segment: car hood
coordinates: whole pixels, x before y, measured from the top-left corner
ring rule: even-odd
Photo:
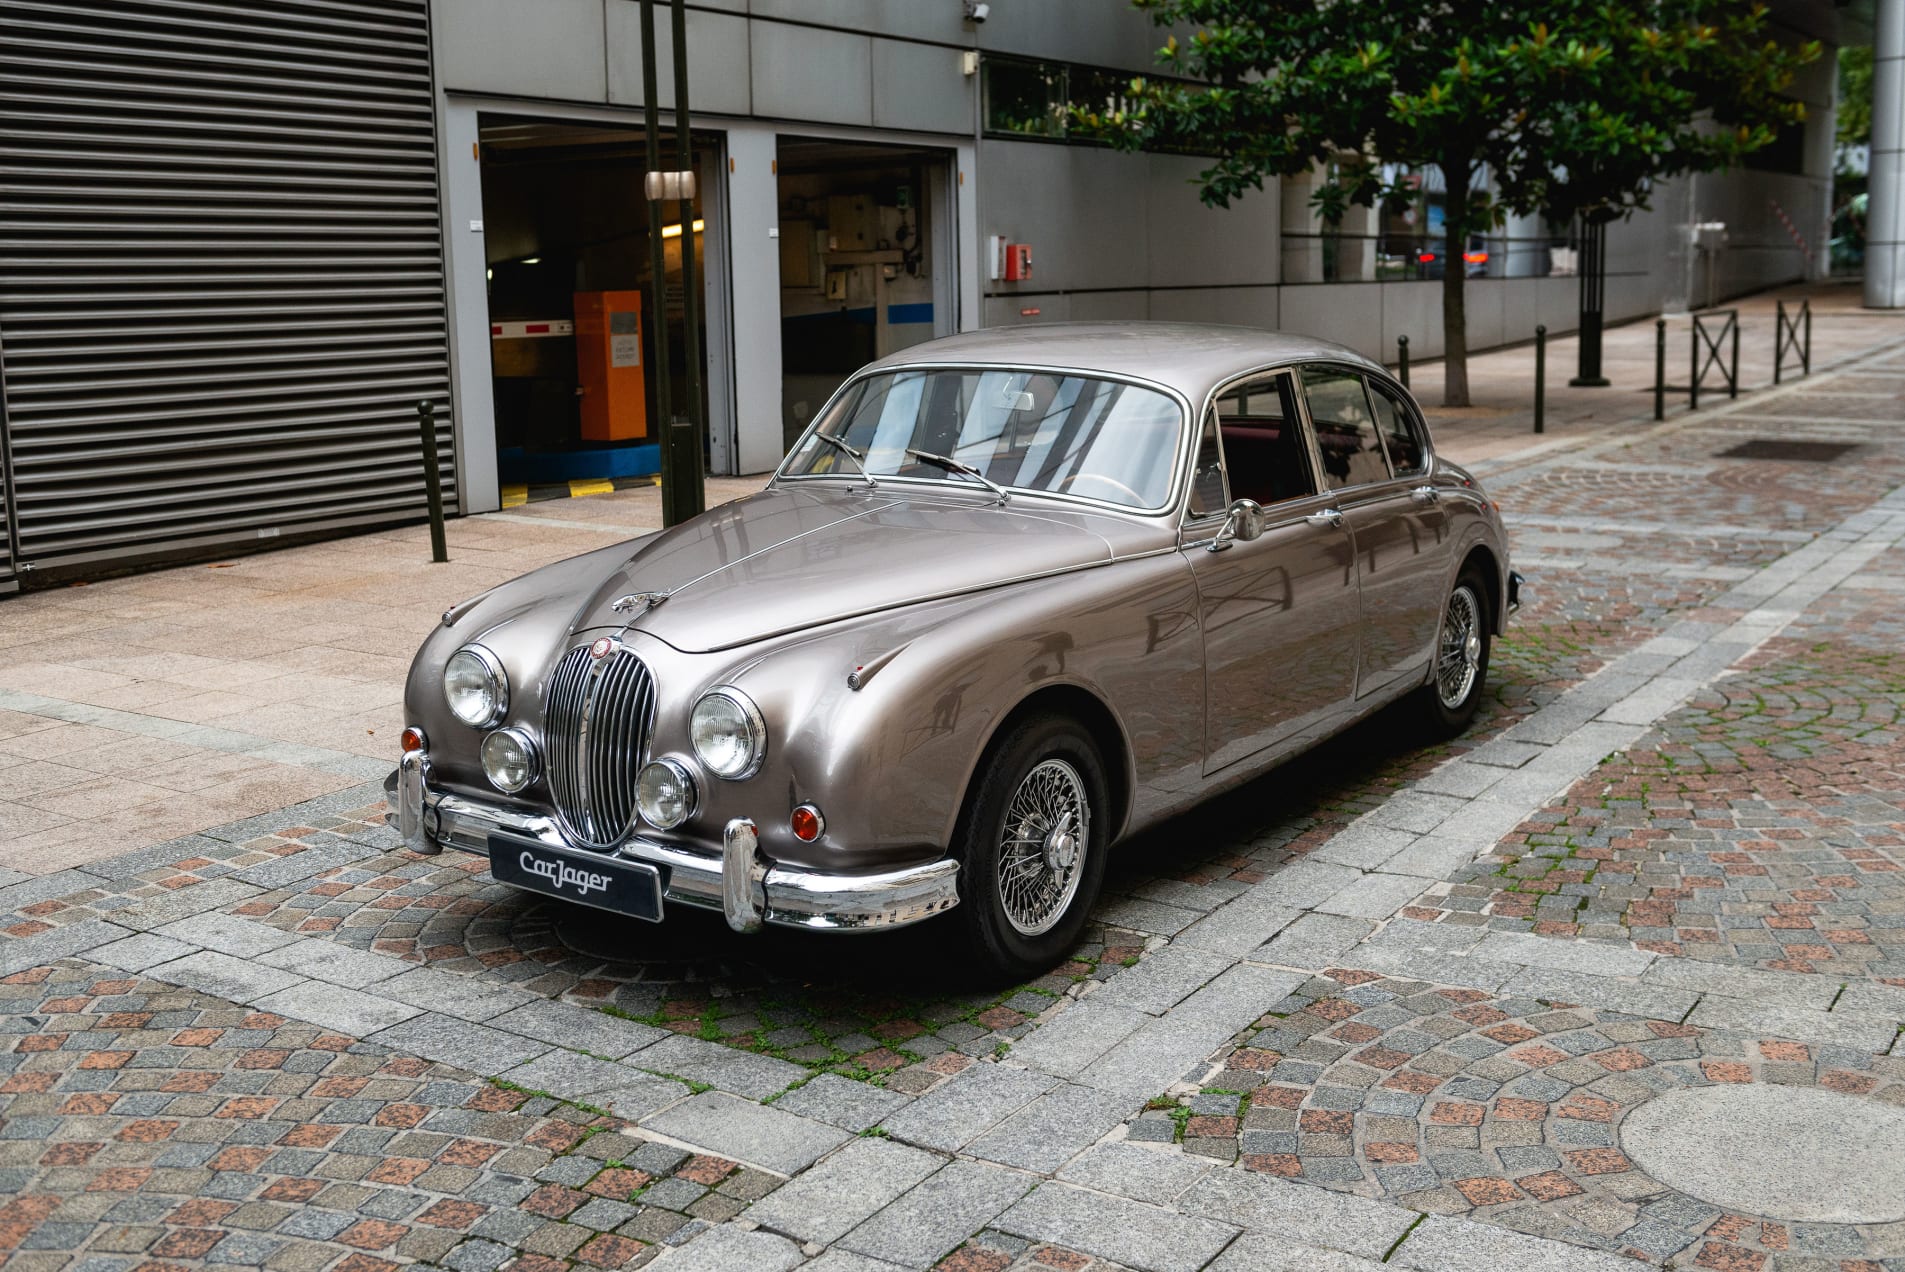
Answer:
[[[959,496],[945,498],[774,489],[733,502],[646,540],[601,579],[573,617],[573,629],[629,625],[688,653],[720,650],[854,616],[1113,560],[1130,536],[1130,519],[1021,506],[1008,508]],[[667,594],[652,606],[640,601],[617,613],[617,599],[639,593]]]

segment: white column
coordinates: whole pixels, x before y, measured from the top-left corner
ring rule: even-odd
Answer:
[[[1873,97],[1873,124],[1869,176],[1869,207],[1864,274],[1864,303],[1873,308],[1905,308],[1905,0],[1877,0]]]
[[[767,472],[783,457],[781,313],[775,131],[772,126],[735,123],[728,128],[728,153],[734,168],[728,178],[733,314],[733,353],[739,474]]]

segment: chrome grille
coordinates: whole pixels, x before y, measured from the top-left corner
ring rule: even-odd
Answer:
[[[550,680],[545,707],[545,738],[548,779],[559,820],[568,837],[578,845],[606,849],[623,841],[634,822],[636,785],[651,725],[654,696],[653,679],[642,661],[619,645],[597,658],[589,645],[572,649],[558,664]]]

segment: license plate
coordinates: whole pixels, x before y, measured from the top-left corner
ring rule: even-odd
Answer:
[[[579,904],[650,921],[659,921],[662,916],[662,890],[659,869],[649,864],[552,848],[545,844],[494,832],[487,838],[492,875],[498,882]]]

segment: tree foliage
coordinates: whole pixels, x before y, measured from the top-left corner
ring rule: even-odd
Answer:
[[[1804,118],[1804,104],[1785,95],[1798,68],[1818,56],[1818,45],[1784,46],[1774,38],[1767,8],[1756,0],[1200,0],[1132,0],[1173,33],[1158,56],[1175,78],[1139,79],[1115,107],[1074,106],[1073,128],[1127,148],[1187,149],[1214,157],[1199,179],[1204,202],[1222,207],[1271,178],[1298,175],[1329,163],[1336,177],[1316,192],[1325,217],[1402,192],[1384,186],[1382,164],[1440,167],[1448,190],[1445,301],[1452,404],[1466,404],[1460,251],[1467,235],[1501,223],[1507,213],[1611,220],[1645,207],[1655,180],[1675,174],[1723,167],[1775,139],[1779,129]],[[1492,188],[1469,190],[1474,175],[1485,168]]]
[[[1872,45],[1841,47],[1838,58],[1839,99],[1835,123],[1837,144],[1842,147],[1870,145],[1872,129],[1874,56]]]

